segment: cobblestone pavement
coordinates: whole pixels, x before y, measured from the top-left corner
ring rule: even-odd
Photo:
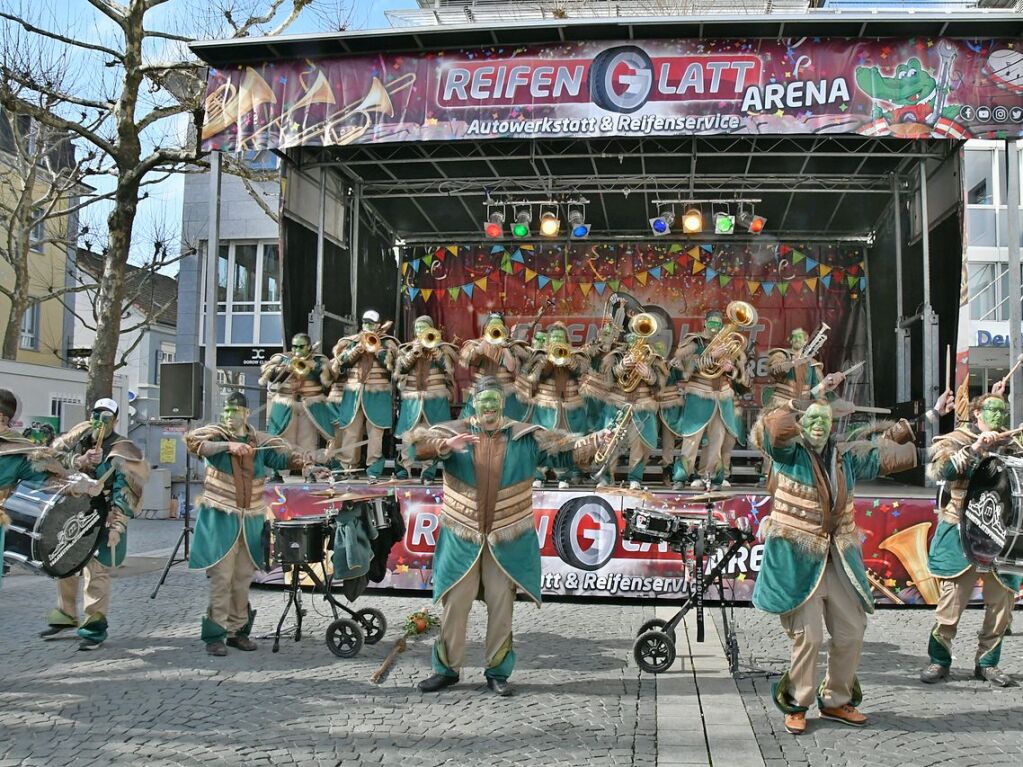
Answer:
[[[954,647],[956,654],[950,682],[927,687],[918,681],[918,674],[926,662],[926,639],[934,618],[931,610],[880,610],[870,617],[859,676],[865,694],[861,710],[872,719],[868,729],[860,730],[817,719],[816,710],[810,710],[807,733],[797,738],[785,732],[780,714],[771,701],[771,684],[778,676],[766,677],[760,670],[782,673],[788,664],[789,645],[776,617],[748,608],[735,610],[742,669],[745,673],[738,683],[767,767],[792,765],[932,767],[938,765],[1019,765],[1023,756],[1023,688],[997,689],[972,678],[975,644],[983,613],[975,608],[966,611]],[[1023,680],[1023,636],[1006,637],[1000,665],[1006,671]]]
[[[654,767],[656,757],[654,680],[641,675],[631,661],[632,638],[654,608],[588,604],[546,604],[541,611],[521,602],[516,609],[516,696],[498,699],[484,687],[481,664],[485,613],[478,605],[470,619],[469,663],[460,686],[426,697],[413,688],[429,671],[429,641],[415,640],[382,685],[368,681],[390,648],[405,615],[428,604],[428,599],[366,595],[356,604],[381,608],[392,626],[383,640],[349,660],[336,659],[325,646],[326,605],[305,600],[309,608],[302,642],[285,641],[275,656],[265,638],[256,654],[233,652],[226,658],[207,657],[198,638],[199,619],[205,608],[206,586],[204,575],[176,566],[155,601],[149,598],[163,560],[151,557],[147,567],[131,566],[114,581],[110,641],[94,653],[76,653],[74,640],[43,642],[36,637],[54,597],[54,584],[46,578],[25,575],[5,579],[0,597],[4,628],[0,635],[0,765],[214,765],[218,764],[331,765],[630,765]],[[175,524],[137,520],[130,531],[133,552],[151,552],[174,546]],[[258,613],[255,637],[271,630],[284,604],[281,591],[253,590],[253,601]]]

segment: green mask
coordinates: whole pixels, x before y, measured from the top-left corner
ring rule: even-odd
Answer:
[[[808,339],[806,332],[801,329],[797,329],[791,332],[789,339],[790,348],[795,351],[801,351],[805,346]]]
[[[304,337],[301,336],[297,336],[292,339],[291,346],[293,354],[298,357],[304,357],[309,354],[310,350],[309,346]]]
[[[416,337],[420,336],[433,326],[425,322],[421,321],[414,324],[414,333]]]
[[[533,341],[533,348],[539,350],[545,349],[547,344],[548,338],[546,333],[537,332],[534,336]]]
[[[484,428],[491,429],[496,428],[500,423],[503,415],[504,397],[500,391],[490,389],[474,395],[473,404],[480,423]]]
[[[832,426],[832,412],[830,406],[813,404],[807,410],[800,420],[800,424],[805,441],[813,447],[816,451],[820,451],[826,444],[830,435]]]
[[[717,317],[707,318],[705,322],[705,329],[712,333],[717,333],[723,326],[722,320]]]
[[[995,397],[989,397],[983,401],[982,405],[977,417],[980,426],[985,430],[997,431],[1005,428],[1008,421],[1008,416],[1006,404],[1003,400]]]
[[[93,411],[90,422],[93,431],[105,437],[113,432],[113,425],[115,418],[114,414],[105,410],[100,411]]]
[[[554,344],[569,345],[567,334],[564,330],[556,329],[549,334],[549,343]]]
[[[239,433],[243,430],[247,417],[247,410],[233,405],[226,405],[222,411],[221,420],[223,426],[233,433]]]

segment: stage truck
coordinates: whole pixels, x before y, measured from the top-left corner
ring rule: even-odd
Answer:
[[[192,50],[210,65],[202,144],[213,153],[275,152],[281,159],[284,336],[308,330],[326,353],[342,335],[356,332],[364,309],[375,308],[401,342],[411,340],[413,318],[427,314],[449,343],[478,338],[490,313],[501,312],[514,342],[561,321],[573,351],[595,340],[609,323],[624,327],[637,314],[653,317],[652,350],[668,357],[686,334],[701,331],[706,313],[741,300],[755,308],[754,321],[743,328],[751,382],[734,403],[741,418],[726,497],[712,500],[718,520],[757,528],[769,511],[762,458],[746,442],[748,431],[772,393],[766,358],[796,328],[827,333],[817,357],[824,372],[847,371],[839,396],[857,405],[848,422],[885,413],[912,420],[921,450],[937,432],[921,415],[947,385],[955,388],[968,375],[967,343],[961,341],[957,321],[967,296],[960,147],[969,136],[1005,140],[1011,158],[1023,124],[1023,20],[1014,13],[896,14],[574,20],[495,27],[438,27],[197,43]],[[600,491],[584,479],[568,488],[540,487],[533,494],[545,593],[593,597],[676,597],[688,591],[690,578],[666,543],[633,543],[622,536],[624,510],[683,508],[696,491],[672,489],[654,452],[639,491]],[[925,564],[936,492],[917,470],[888,481],[858,485],[856,503],[866,565],[881,604],[935,604],[938,589]],[[341,481],[334,489],[396,496],[408,529],[389,560],[382,588],[429,589],[441,485]],[[277,515],[290,517],[319,513],[327,489],[320,485],[277,484],[268,491]],[[748,599],[759,568],[762,546],[753,541],[727,566],[725,583],[737,599]],[[461,400],[470,379],[459,369]]]

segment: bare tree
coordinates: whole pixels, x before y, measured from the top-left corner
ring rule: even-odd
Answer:
[[[87,0],[96,33],[87,35],[30,17],[26,6],[2,0],[0,13],[3,41],[0,58],[0,104],[10,111],[27,115],[55,130],[68,132],[106,159],[108,175],[115,181],[106,223],[108,244],[95,307],[98,336],[89,363],[88,401],[110,394],[117,358],[117,344],[126,297],[125,274],[129,259],[134,224],[142,188],[152,177],[192,170],[199,164],[200,148],[196,131],[183,140],[182,120],[189,118],[201,125],[205,70],[185,46],[198,35],[239,37],[282,33],[306,10],[315,5],[338,5],[337,0],[173,0]],[[90,74],[99,74],[73,91],[53,82],[33,51],[42,46],[57,46],[71,60],[88,62]],[[53,98],[65,108],[53,112],[14,97],[15,89],[26,89]],[[43,4],[32,4],[33,12]]]

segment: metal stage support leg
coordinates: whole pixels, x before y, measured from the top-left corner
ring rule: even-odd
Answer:
[[[155,599],[160,589],[165,582],[170,570],[174,565],[188,562],[190,550],[190,537],[193,531],[191,525],[190,511],[191,505],[191,495],[190,491],[191,481],[191,456],[186,446],[185,463],[184,526],[171,554],[166,563],[159,581],[150,595],[150,599]],[[190,429],[190,420],[186,420],[186,434]],[[183,548],[182,556],[178,559],[178,552]]]

